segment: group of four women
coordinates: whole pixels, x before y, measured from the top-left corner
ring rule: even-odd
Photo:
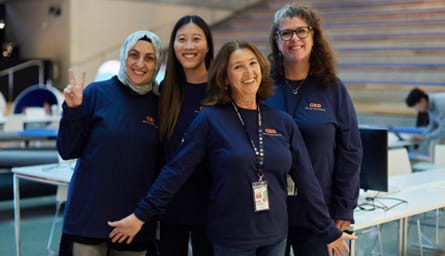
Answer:
[[[289,255],[291,247],[295,255],[344,255],[348,250],[347,240],[356,238],[343,232],[351,224],[358,194],[359,165],[361,160],[361,148],[355,111],[345,87],[336,76],[333,52],[323,34],[319,16],[310,8],[303,6],[285,6],[276,12],[270,36],[271,52],[268,61],[251,42],[237,40],[225,43],[214,58],[213,40],[209,27],[199,16],[184,16],[175,24],[170,38],[165,76],[157,97],[155,80],[162,58],[162,48],[159,38],[149,31],[139,31],[130,35],[122,44],[120,60],[122,64],[118,75],[108,80],[85,85],[85,75],[78,83],[70,70],[70,84],[64,91],[65,98],[57,145],[63,159],[78,158],[70,185],[66,207],[63,234],[72,242],[67,254],[78,255],[187,255],[190,240],[194,255],[266,255],[270,256]],[[156,239],[156,220],[160,220],[160,239]]]

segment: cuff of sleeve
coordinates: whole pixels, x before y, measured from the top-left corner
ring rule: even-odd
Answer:
[[[336,240],[341,237],[342,233],[343,232],[339,230],[334,223],[329,226],[327,237],[327,243],[330,243]]]
[[[146,212],[142,210],[138,207],[139,208],[136,208],[134,212],[135,216],[141,220],[145,223],[146,222],[150,219],[150,217]]]
[[[333,217],[335,220],[339,219],[344,220],[348,220],[352,222],[350,223],[354,223],[353,213],[353,209],[340,208],[336,208],[334,213],[333,216]]]
[[[83,115],[84,109],[84,105],[82,105],[75,107],[69,107],[65,104],[67,103],[65,101],[62,105],[63,113],[63,118],[74,120],[81,119]]]

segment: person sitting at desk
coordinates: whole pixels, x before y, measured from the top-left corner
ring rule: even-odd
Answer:
[[[422,141],[417,150],[418,153],[424,154],[431,155],[432,151],[432,147],[436,144],[439,143],[445,139],[445,93],[438,93],[429,95],[421,89],[415,88],[411,90],[406,99],[406,103],[408,107],[413,107],[419,112],[424,112],[428,113],[429,123],[422,134],[417,134],[413,135],[413,139],[417,140]]]

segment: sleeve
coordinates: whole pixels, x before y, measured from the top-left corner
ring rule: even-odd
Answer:
[[[185,134],[183,140],[173,158],[161,169],[160,174],[144,198],[139,202],[137,207],[134,212],[137,217],[145,222],[153,219],[165,212],[169,203],[175,194],[182,186],[192,174],[195,169],[204,159],[207,148],[206,144],[208,127],[208,119],[202,112],[192,123]]]
[[[69,159],[78,158],[81,154],[83,149],[86,142],[87,132],[85,122],[86,124],[86,119],[84,115],[85,111],[85,103],[80,106],[72,108],[68,107],[65,102],[62,105],[63,110],[62,117],[60,121],[57,139],[57,148],[58,152],[63,159]]]
[[[304,205],[299,207],[305,207],[308,213],[307,214],[314,229],[321,236],[329,243],[339,238],[342,233],[336,226],[329,214],[328,208],[324,200],[323,194],[312,167],[311,161],[303,140],[301,133],[293,120],[290,120],[289,124],[290,130],[290,148],[292,156],[292,166],[290,172],[290,174],[298,190],[298,196],[304,200]]]
[[[331,209],[331,213],[334,219],[341,219],[353,221],[353,212],[357,204],[360,186],[360,167],[362,156],[362,148],[357,119],[356,113],[351,99],[344,86],[340,83],[340,89],[337,113],[339,123],[336,132],[336,150],[335,155],[336,159],[333,180],[333,189]]]
[[[423,134],[425,137],[434,130],[434,127],[431,114],[428,111],[428,118],[429,120],[428,125],[424,128],[423,133]]]
[[[438,112],[438,116],[436,117],[430,117],[430,123],[427,128],[424,135],[426,140],[433,140],[443,138],[445,135],[445,102],[438,101],[436,104],[442,108]],[[445,101],[445,98],[442,100]]]

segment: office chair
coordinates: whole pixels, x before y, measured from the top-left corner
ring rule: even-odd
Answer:
[[[405,148],[397,148],[393,149],[389,149],[388,152],[388,170],[389,176],[393,176],[411,173],[412,169],[407,149]]]
[[[445,168],[445,144],[436,144],[434,148],[433,161],[434,168]]]
[[[63,96],[61,92],[57,89],[51,86],[38,84],[29,87],[24,90],[18,95],[13,104],[12,111],[13,114],[19,114],[24,112],[27,107],[43,107],[45,102],[51,105],[60,105],[63,101]]]

